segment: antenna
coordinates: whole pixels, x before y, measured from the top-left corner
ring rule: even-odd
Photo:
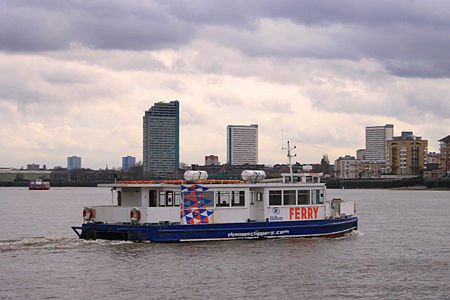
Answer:
[[[291,149],[289,141],[287,141],[287,148],[284,148],[283,146],[282,150],[287,150],[288,164],[288,165],[290,169],[290,173],[291,183],[293,183],[293,178],[292,163],[291,161],[293,157],[296,157],[296,154],[292,155],[291,152],[291,150],[297,149],[296,148],[295,144]]]

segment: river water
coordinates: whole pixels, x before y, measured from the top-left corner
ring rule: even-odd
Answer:
[[[328,197],[339,197],[356,201],[360,230],[338,239],[300,239],[243,240],[216,242],[196,242],[177,244],[142,244],[127,242],[79,240],[69,226],[81,224],[83,205],[102,205],[111,203],[111,191],[101,188],[53,188],[48,191],[29,191],[24,188],[0,188],[0,299],[89,299],[100,298],[123,299],[314,299],[450,299],[450,191],[360,190],[328,190]]]

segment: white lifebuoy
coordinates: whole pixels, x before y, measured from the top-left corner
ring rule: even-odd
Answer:
[[[130,218],[133,223],[135,223],[139,221],[141,217],[141,213],[137,208],[133,208],[130,212]]]

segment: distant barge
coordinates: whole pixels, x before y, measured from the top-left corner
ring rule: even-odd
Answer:
[[[50,188],[50,182],[48,181],[43,181],[39,179],[37,179],[35,180],[30,182],[29,186],[29,190],[49,190]]]

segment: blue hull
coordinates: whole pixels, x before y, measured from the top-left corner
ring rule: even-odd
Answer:
[[[212,224],[182,225],[124,225],[102,224],[87,223],[79,227],[71,227],[81,239],[96,239],[119,240],[146,242],[173,242],[207,240],[247,239],[256,238],[291,237],[333,237],[340,236],[350,231],[357,229],[358,217],[353,218],[326,220],[294,221],[282,222],[264,222],[242,223]]]

